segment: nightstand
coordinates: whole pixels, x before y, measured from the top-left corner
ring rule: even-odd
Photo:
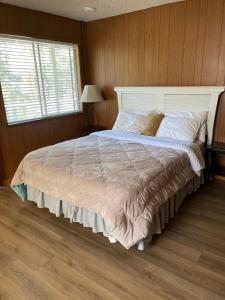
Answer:
[[[206,179],[214,178],[214,175],[219,175],[217,176],[225,177],[225,166],[218,166],[217,163],[217,156],[220,155],[225,155],[225,143],[216,143],[216,142],[206,147]]]
[[[106,130],[106,128],[102,126],[86,126],[88,127],[84,127],[83,130],[88,134],[99,131]]]

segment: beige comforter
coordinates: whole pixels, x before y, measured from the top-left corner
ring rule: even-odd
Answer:
[[[194,173],[190,166],[189,156],[183,151],[174,149],[158,147],[124,140],[120,140],[93,135],[61,143],[31,152],[21,162],[12,181],[12,185],[26,184],[32,186],[49,195],[102,215],[114,238],[120,242],[124,247],[129,248],[147,236],[149,226],[155,213],[159,207],[163,203],[192,178]]]

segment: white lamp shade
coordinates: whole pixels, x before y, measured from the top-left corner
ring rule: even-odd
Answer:
[[[102,96],[99,88],[95,85],[85,85],[80,101],[83,103],[90,103],[99,102],[103,101],[103,97]]]

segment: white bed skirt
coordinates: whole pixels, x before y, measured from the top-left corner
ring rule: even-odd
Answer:
[[[101,232],[104,236],[109,238],[110,242],[116,242],[116,240],[112,237],[110,233],[110,229],[107,225],[102,216],[96,213],[90,211],[84,208],[80,208],[45,194],[37,189],[31,186],[27,186],[27,200],[31,201],[36,203],[39,208],[48,208],[50,212],[54,214],[58,217],[62,215],[66,218],[70,219],[70,222],[76,222],[81,224],[85,227],[90,227],[94,233]],[[200,177],[196,175],[182,188],[171,198],[166,202],[160,206],[159,211],[155,215],[149,229],[149,233],[146,241],[150,242],[152,238],[153,234],[161,234],[166,225],[169,221],[175,215],[186,196],[192,193],[198,189],[203,181],[203,176]]]

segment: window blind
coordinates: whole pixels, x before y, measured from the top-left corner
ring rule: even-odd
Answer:
[[[10,124],[59,115],[80,111],[80,94],[81,92],[79,66],[78,46],[69,44],[52,42],[23,38],[8,37],[0,36],[0,79],[8,125]]]

